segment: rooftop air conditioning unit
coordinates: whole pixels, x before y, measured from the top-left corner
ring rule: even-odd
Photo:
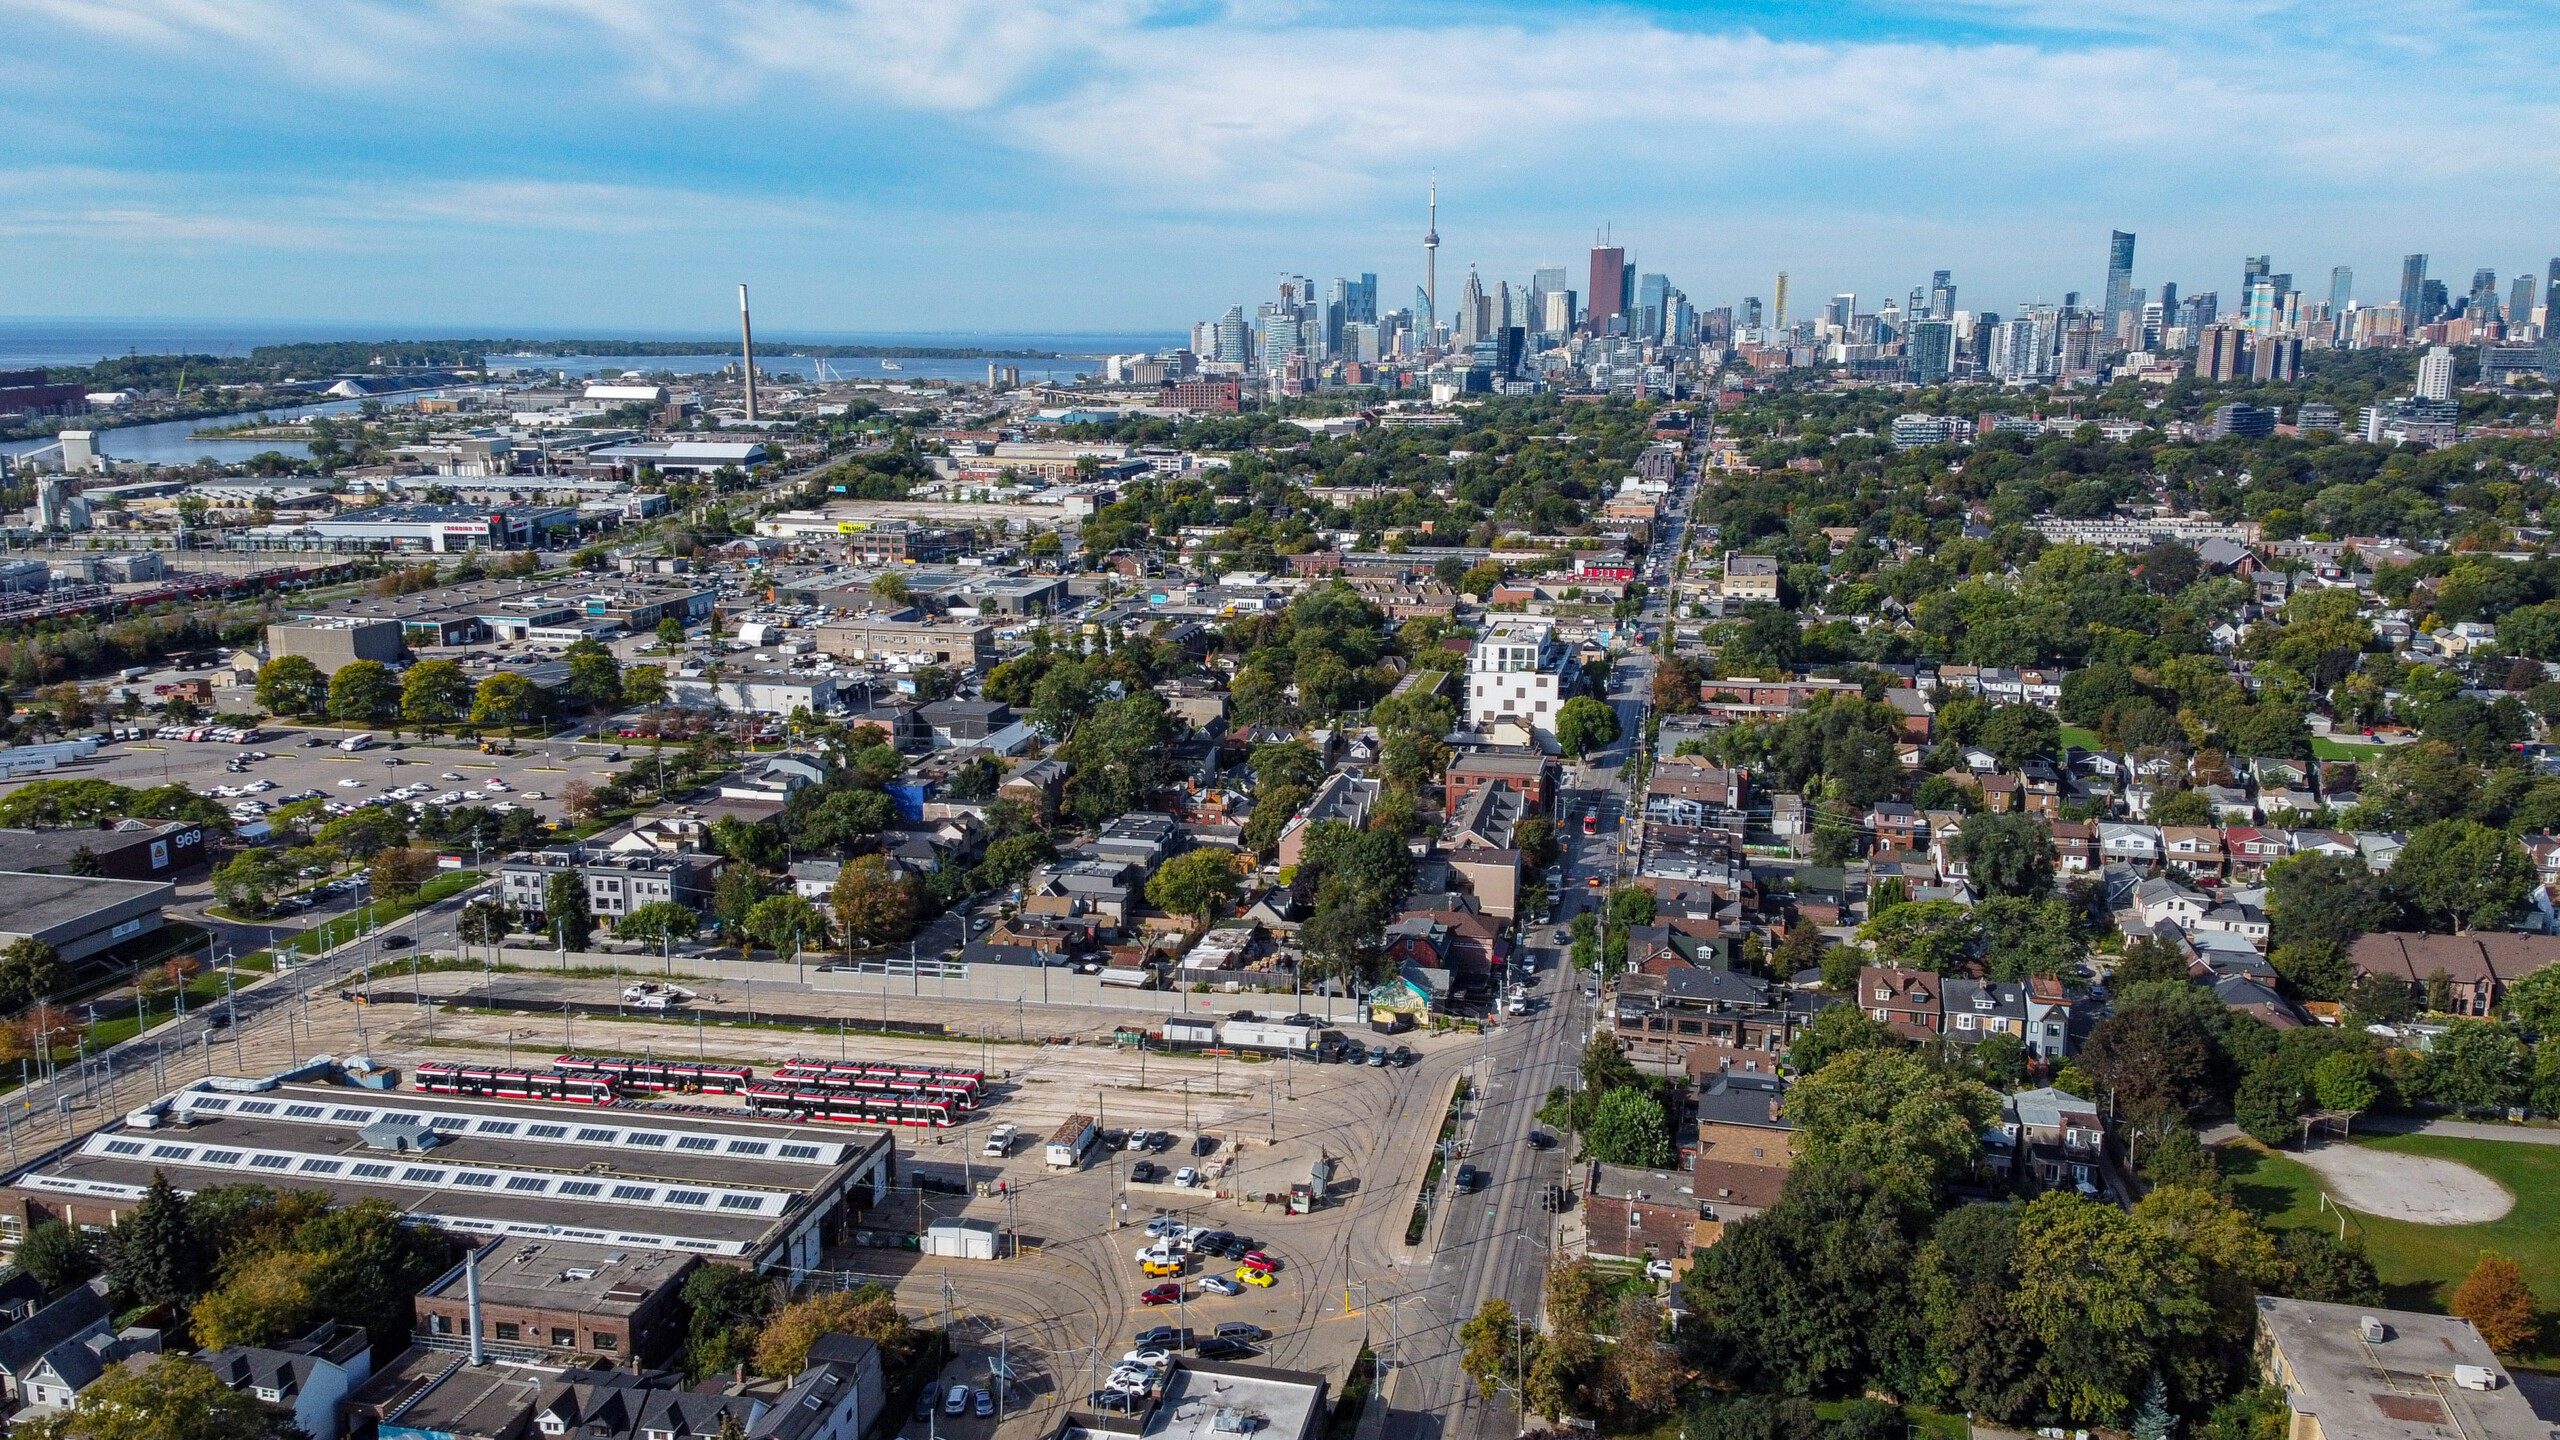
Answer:
[[[2388,1328],[2377,1316],[2365,1315],[2359,1320],[2359,1329],[2363,1340],[2369,1343],[2380,1343],[2388,1339]]]

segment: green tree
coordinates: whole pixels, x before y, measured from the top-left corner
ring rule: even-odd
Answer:
[[[2521,1041],[2501,1023],[2454,1017],[2430,1047],[2411,1082],[2421,1097],[2464,1111],[2494,1111],[2516,1104],[2522,1099],[2528,1073],[2526,1051]]]
[[[1505,1386],[1517,1387],[1521,1380],[1522,1361],[1538,1342],[1534,1328],[1522,1323],[1507,1300],[1497,1297],[1485,1301],[1459,1331],[1462,1370],[1477,1382],[1480,1396],[1488,1399]]]
[[[105,1269],[117,1293],[129,1304],[150,1305],[187,1299],[199,1292],[209,1275],[211,1257],[203,1252],[187,1197],[169,1185],[164,1175],[155,1169],[152,1182],[142,1200],[111,1231],[105,1250]]]
[[[1657,1167],[1670,1163],[1670,1132],[1663,1105],[1655,1096],[1641,1089],[1623,1088],[1602,1091],[1592,1106],[1585,1138],[1591,1156],[1604,1163],[1638,1167]]]
[[[2045,1404],[2075,1422],[2101,1422],[2122,1415],[2165,1349],[2209,1330],[2215,1319],[2198,1268],[2173,1240],[2117,1209],[2064,1190],[2044,1193],[2026,1206],[2019,1221],[2019,1277],[2010,1305],[2014,1316],[2051,1357],[2042,1370]]]
[[[623,698],[632,705],[651,707],[663,705],[670,695],[664,667],[656,665],[634,665],[621,675]]]
[[[706,1265],[698,1267],[686,1282],[679,1296],[687,1317],[686,1371],[697,1379],[725,1372],[752,1359],[760,1329],[776,1303],[771,1281],[761,1275],[728,1266]]]
[[[1310,790],[1323,778],[1325,767],[1311,746],[1301,740],[1273,741],[1254,747],[1248,761],[1259,793],[1268,794],[1282,787],[1293,787]]]
[[[2020,813],[1970,816],[1963,821],[1952,850],[1967,863],[1971,880],[1989,895],[2038,898],[2052,891],[2057,856],[2050,830],[2040,817]]]
[[[719,921],[723,938],[738,947],[742,959],[748,955],[753,943],[750,916],[753,909],[765,896],[762,875],[751,865],[733,862],[723,867],[714,887],[711,909]]]
[[[1992,750],[2004,768],[2015,769],[2028,759],[2053,755],[2059,750],[2059,722],[2052,714],[2033,704],[2007,704],[1997,707],[1983,723],[1978,742]]]
[[[1869,919],[1859,930],[1860,939],[1873,947],[1882,963],[1943,973],[1957,968],[1970,958],[1980,934],[1974,915],[1963,906],[1951,901],[1932,900],[1901,904]]]
[[[500,672],[484,678],[477,688],[469,718],[474,725],[494,727],[515,728],[532,724],[542,712],[540,692],[526,676],[511,672]]]
[[[1058,753],[1076,769],[1069,783],[1068,806],[1078,817],[1095,826],[1135,808],[1172,775],[1170,751],[1176,732],[1163,698],[1150,690],[1100,704],[1078,725]]]
[[[592,712],[614,708],[624,701],[622,669],[607,646],[591,638],[582,638],[570,645],[565,653],[570,667],[564,689],[565,696],[573,706]]]
[[[574,871],[559,871],[549,876],[545,887],[544,928],[558,946],[570,950],[584,950],[592,933],[594,921],[585,877]]]
[[[686,643],[686,630],[683,621],[670,614],[660,620],[654,632],[658,646],[663,652],[674,653],[682,651]]]
[[[329,693],[329,681],[313,662],[303,656],[289,655],[272,660],[261,666],[256,678],[255,693],[260,706],[272,714],[306,715],[321,711],[326,707]]]
[[[1604,701],[1587,696],[1578,696],[1564,702],[1555,716],[1554,729],[1559,744],[1567,756],[1578,759],[1615,742],[1619,736],[1619,724],[1615,708]]]
[[[2388,878],[2389,888],[2435,924],[2459,931],[2499,925],[2515,914],[2539,880],[2539,872],[2514,835],[2469,820],[2451,819],[2428,824],[2415,831],[2393,862]]]
[[[2323,1001],[2343,1001],[2354,980],[2353,963],[2335,940],[2324,938],[2309,938],[2276,947],[2269,959],[2278,973],[2304,999]]]
[[[2327,1109],[2360,1113],[2372,1108],[2381,1095],[2381,1088],[2372,1075],[2372,1064],[2368,1056],[2344,1051],[2325,1056],[2313,1069],[2313,1085],[2321,1105]]]
[[[357,660],[341,667],[330,679],[327,705],[332,718],[351,723],[373,723],[400,714],[401,683],[381,661]]]
[[[762,899],[749,912],[747,926],[749,932],[780,956],[825,943],[827,928],[824,914],[808,901],[795,894],[785,894]]]
[[[1698,1255],[1686,1283],[1690,1313],[1704,1333],[1693,1336],[1716,1378],[1734,1385],[1800,1396],[1856,1388],[1888,1357],[1916,1343],[1909,1300],[1916,1212],[1899,1196],[1858,1173],[1807,1159],[1793,1168],[1776,1204],[1762,1214],[1732,1223],[1718,1243]]]
[[[142,1371],[114,1366],[80,1392],[78,1406],[21,1422],[13,1432],[30,1440],[289,1440],[302,1434],[288,1411],[264,1406],[245,1391],[233,1391],[213,1370],[187,1356],[161,1355]]]
[[[1146,899],[1168,914],[1197,917],[1204,925],[1235,898],[1240,883],[1233,864],[1225,853],[1212,849],[1200,849],[1178,856],[1162,865],[1145,883]]]
[[[414,727],[432,729],[457,724],[467,715],[473,698],[473,684],[457,662],[446,660],[424,660],[410,667],[402,678],[400,702],[401,716]]]
[[[2295,856],[2271,867],[2268,873],[2268,909],[2274,945],[2281,947],[2302,941],[2328,941],[2344,950],[2362,933],[2390,928],[2392,907],[2381,884],[2360,858],[2314,853]]]
[[[61,1221],[47,1221],[32,1227],[11,1258],[16,1269],[33,1277],[50,1292],[58,1292],[97,1273],[98,1261],[82,1233]]]
[[[62,984],[62,968],[58,951],[51,944],[33,936],[22,936],[0,951],[0,1009],[14,1011],[53,993]]]
[[[464,944],[497,945],[511,932],[512,926],[504,905],[492,898],[469,901],[457,916],[457,936]]]
[[[1936,1071],[1917,1054],[1869,1047],[1839,1055],[1789,1089],[1787,1111],[1796,1124],[1798,1151],[1807,1161],[1855,1169],[1921,1202],[1969,1172],[1979,1155],[1982,1131],[2000,1112],[2000,1096],[1975,1080]]]
[[[701,925],[700,916],[688,907],[672,901],[660,901],[640,906],[615,921],[613,929],[616,939],[647,942],[690,941],[698,935]]]

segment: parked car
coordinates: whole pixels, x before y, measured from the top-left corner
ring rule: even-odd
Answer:
[[[1268,1332],[1258,1325],[1247,1322],[1227,1322],[1216,1327],[1214,1334],[1217,1338],[1258,1342],[1268,1338]]]
[[[1240,1341],[1214,1337],[1201,1343],[1197,1351],[1199,1358],[1206,1360],[1217,1360],[1235,1358],[1252,1355],[1251,1347]]]
[[[980,1417],[992,1417],[996,1411],[994,1401],[989,1389],[981,1388],[972,1393],[972,1410],[974,1415]]]
[[[1532,1149],[1542,1151],[1552,1148],[1556,1143],[1554,1136],[1542,1131],[1532,1130],[1527,1137],[1527,1142]]]
[[[1176,1171],[1172,1182],[1178,1186],[1188,1188],[1197,1186],[1201,1179],[1200,1172],[1193,1167],[1185,1166]]]
[[[1643,1272],[1648,1279],[1667,1281],[1675,1278],[1676,1272],[1673,1263],[1666,1259],[1655,1259],[1647,1262]]]
[[[1191,1148],[1191,1154],[1196,1157],[1205,1157],[1215,1153],[1219,1142],[1213,1135],[1202,1133],[1196,1136]]]
[[[1164,1172],[1162,1168],[1148,1161],[1138,1161],[1131,1167],[1130,1178],[1134,1183],[1151,1183],[1161,1179]]]
[[[1271,1288],[1276,1282],[1272,1271],[1246,1266],[1239,1269],[1234,1276],[1237,1281],[1263,1288]]]
[[[963,1414],[967,1408],[969,1399],[969,1390],[967,1386],[955,1383],[947,1391],[944,1402],[944,1413],[949,1416],[957,1416]]]
[[[1169,1215],[1159,1215],[1149,1220],[1145,1227],[1145,1234],[1157,1237],[1169,1237],[1179,1235],[1187,1229],[1186,1223],[1177,1216]]]
[[[1203,1290],[1221,1295],[1230,1296],[1241,1293],[1237,1283],[1222,1276],[1211,1275],[1203,1278],[1200,1283]],[[1202,1354],[1207,1353],[1205,1345]]]
[[[1133,1347],[1141,1349],[1158,1348],[1175,1349],[1184,1348],[1189,1344],[1190,1332],[1183,1328],[1171,1326],[1157,1326],[1138,1332],[1133,1338]]]
[[[1154,1306],[1178,1303],[1181,1298],[1181,1287],[1178,1283],[1170,1282],[1145,1291],[1139,1297],[1139,1303],[1143,1306]]]

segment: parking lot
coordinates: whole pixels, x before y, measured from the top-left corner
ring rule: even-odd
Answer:
[[[338,749],[343,729],[261,726],[258,739],[248,743],[149,739],[108,743],[88,760],[0,783],[0,793],[35,780],[96,779],[137,788],[177,783],[230,807],[246,798],[272,808],[293,796],[316,792],[334,802],[356,804],[401,790],[426,803],[521,806],[547,819],[560,818],[559,791],[572,778],[598,784],[616,771],[592,745],[580,756],[566,742],[520,743],[515,755],[482,754],[474,741],[381,739],[362,752]],[[263,755],[236,772],[228,767],[242,754]],[[225,787],[245,794],[223,796]]]

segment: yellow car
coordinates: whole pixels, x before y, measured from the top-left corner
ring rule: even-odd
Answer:
[[[1149,1260],[1141,1263],[1142,1274],[1151,1277],[1181,1276],[1184,1272],[1184,1261],[1179,1257],[1168,1260]]]
[[[1240,1268],[1235,1272],[1235,1279],[1241,1282],[1263,1288],[1271,1288],[1276,1282],[1273,1273],[1268,1270],[1248,1266]]]

